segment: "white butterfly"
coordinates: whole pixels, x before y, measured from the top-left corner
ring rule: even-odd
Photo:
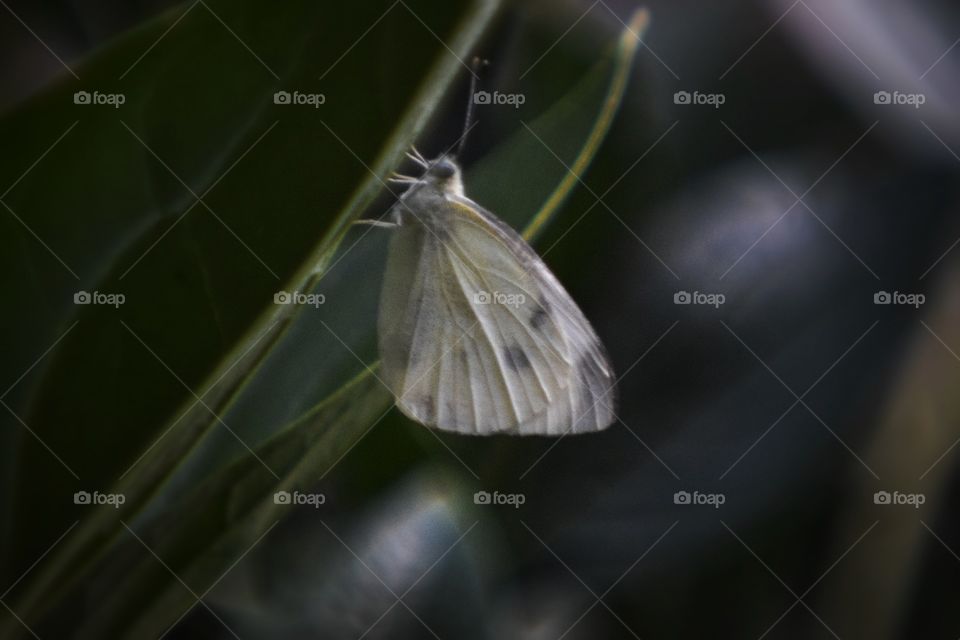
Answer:
[[[403,413],[424,425],[458,433],[485,435],[497,433],[557,435],[606,429],[614,420],[615,382],[606,352],[586,318],[542,260],[514,230],[465,196],[459,165],[450,155],[428,162],[418,153],[410,156],[426,170],[421,178],[399,176],[393,180],[411,185],[391,212],[393,231],[381,297],[378,328],[383,377]]]

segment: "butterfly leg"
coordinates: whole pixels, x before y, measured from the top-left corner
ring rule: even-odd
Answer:
[[[366,225],[376,227],[394,229],[400,227],[399,223],[373,219],[363,219],[359,220],[355,220],[352,224],[359,225]]]
[[[428,160],[423,155],[414,145],[411,145],[411,149],[421,164],[427,165],[429,164]]]
[[[419,153],[414,154],[407,152],[406,155],[407,157],[425,169],[429,168],[429,164],[427,160],[422,157]]]
[[[418,178],[401,174],[395,173],[389,178],[388,177],[388,182],[392,182],[404,184],[412,184],[420,182]]]

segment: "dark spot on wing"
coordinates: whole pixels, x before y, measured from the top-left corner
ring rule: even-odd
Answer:
[[[511,370],[517,372],[523,369],[530,368],[531,364],[526,354],[521,347],[515,345],[503,347],[504,359]]]
[[[550,304],[545,300],[541,300],[535,309],[530,319],[531,325],[534,329],[541,330],[549,317],[550,313]]]
[[[542,308],[538,307],[533,313],[530,320],[531,326],[535,329],[540,330],[543,326],[547,320],[548,316],[547,312]]]

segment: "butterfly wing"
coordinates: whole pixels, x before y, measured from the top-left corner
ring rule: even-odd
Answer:
[[[428,426],[469,434],[511,433],[555,435],[601,430],[614,420],[615,391],[612,367],[592,327],[566,291],[527,243],[503,222],[465,197],[452,197],[427,220],[409,221],[396,230],[391,242],[381,302],[379,336],[384,379],[393,392],[403,413]]]

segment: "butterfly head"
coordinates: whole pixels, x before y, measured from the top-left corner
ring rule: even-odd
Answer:
[[[463,197],[464,191],[460,167],[453,155],[443,155],[430,162],[421,180],[430,186],[444,193],[452,193]]]

